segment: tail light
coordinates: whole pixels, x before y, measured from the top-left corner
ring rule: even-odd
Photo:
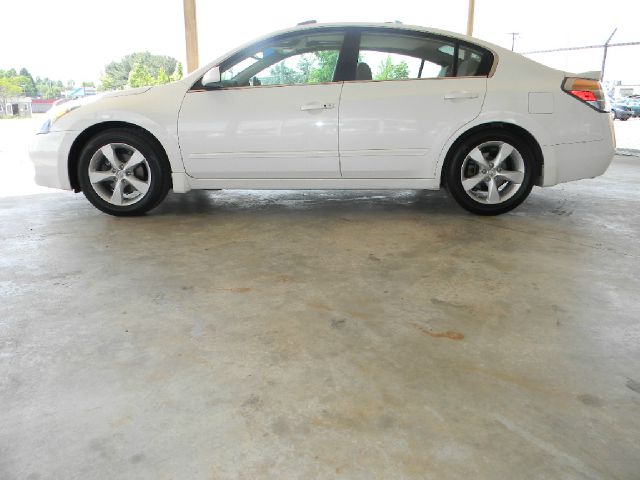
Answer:
[[[587,104],[596,110],[602,112],[607,112],[610,110],[605,94],[599,81],[591,79],[578,78],[574,77],[567,77],[562,84],[562,90],[581,101]]]

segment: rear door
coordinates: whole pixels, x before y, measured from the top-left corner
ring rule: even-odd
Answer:
[[[456,40],[403,30],[385,29],[363,29],[360,34],[357,67],[353,81],[345,82],[341,95],[339,132],[341,175],[347,178],[433,178],[440,149],[449,137],[458,129],[479,115],[486,91],[486,76],[492,60],[481,50],[469,45],[461,45]]]

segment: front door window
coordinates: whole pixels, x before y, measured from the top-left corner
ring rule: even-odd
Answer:
[[[339,54],[345,34],[341,32],[332,32],[320,33],[312,32],[304,34],[291,35],[274,39],[260,44],[255,48],[244,52],[242,56],[223,66],[222,79],[224,87],[234,87],[311,84],[332,82]]]

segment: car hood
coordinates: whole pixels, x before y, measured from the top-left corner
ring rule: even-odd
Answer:
[[[125,96],[136,95],[141,94],[146,92],[152,88],[154,88],[150,86],[145,86],[147,87],[142,87],[129,89],[106,92],[101,95],[101,98],[109,98]]]

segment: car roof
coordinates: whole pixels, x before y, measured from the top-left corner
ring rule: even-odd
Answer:
[[[351,27],[356,28],[385,28],[397,30],[401,30],[416,31],[449,37],[483,46],[490,49],[502,48],[474,37],[450,31],[410,24],[406,24],[398,22],[336,22],[326,23],[304,22],[295,26],[271,33],[266,38],[276,35],[284,34],[292,32],[319,29],[330,27],[347,28]]]

